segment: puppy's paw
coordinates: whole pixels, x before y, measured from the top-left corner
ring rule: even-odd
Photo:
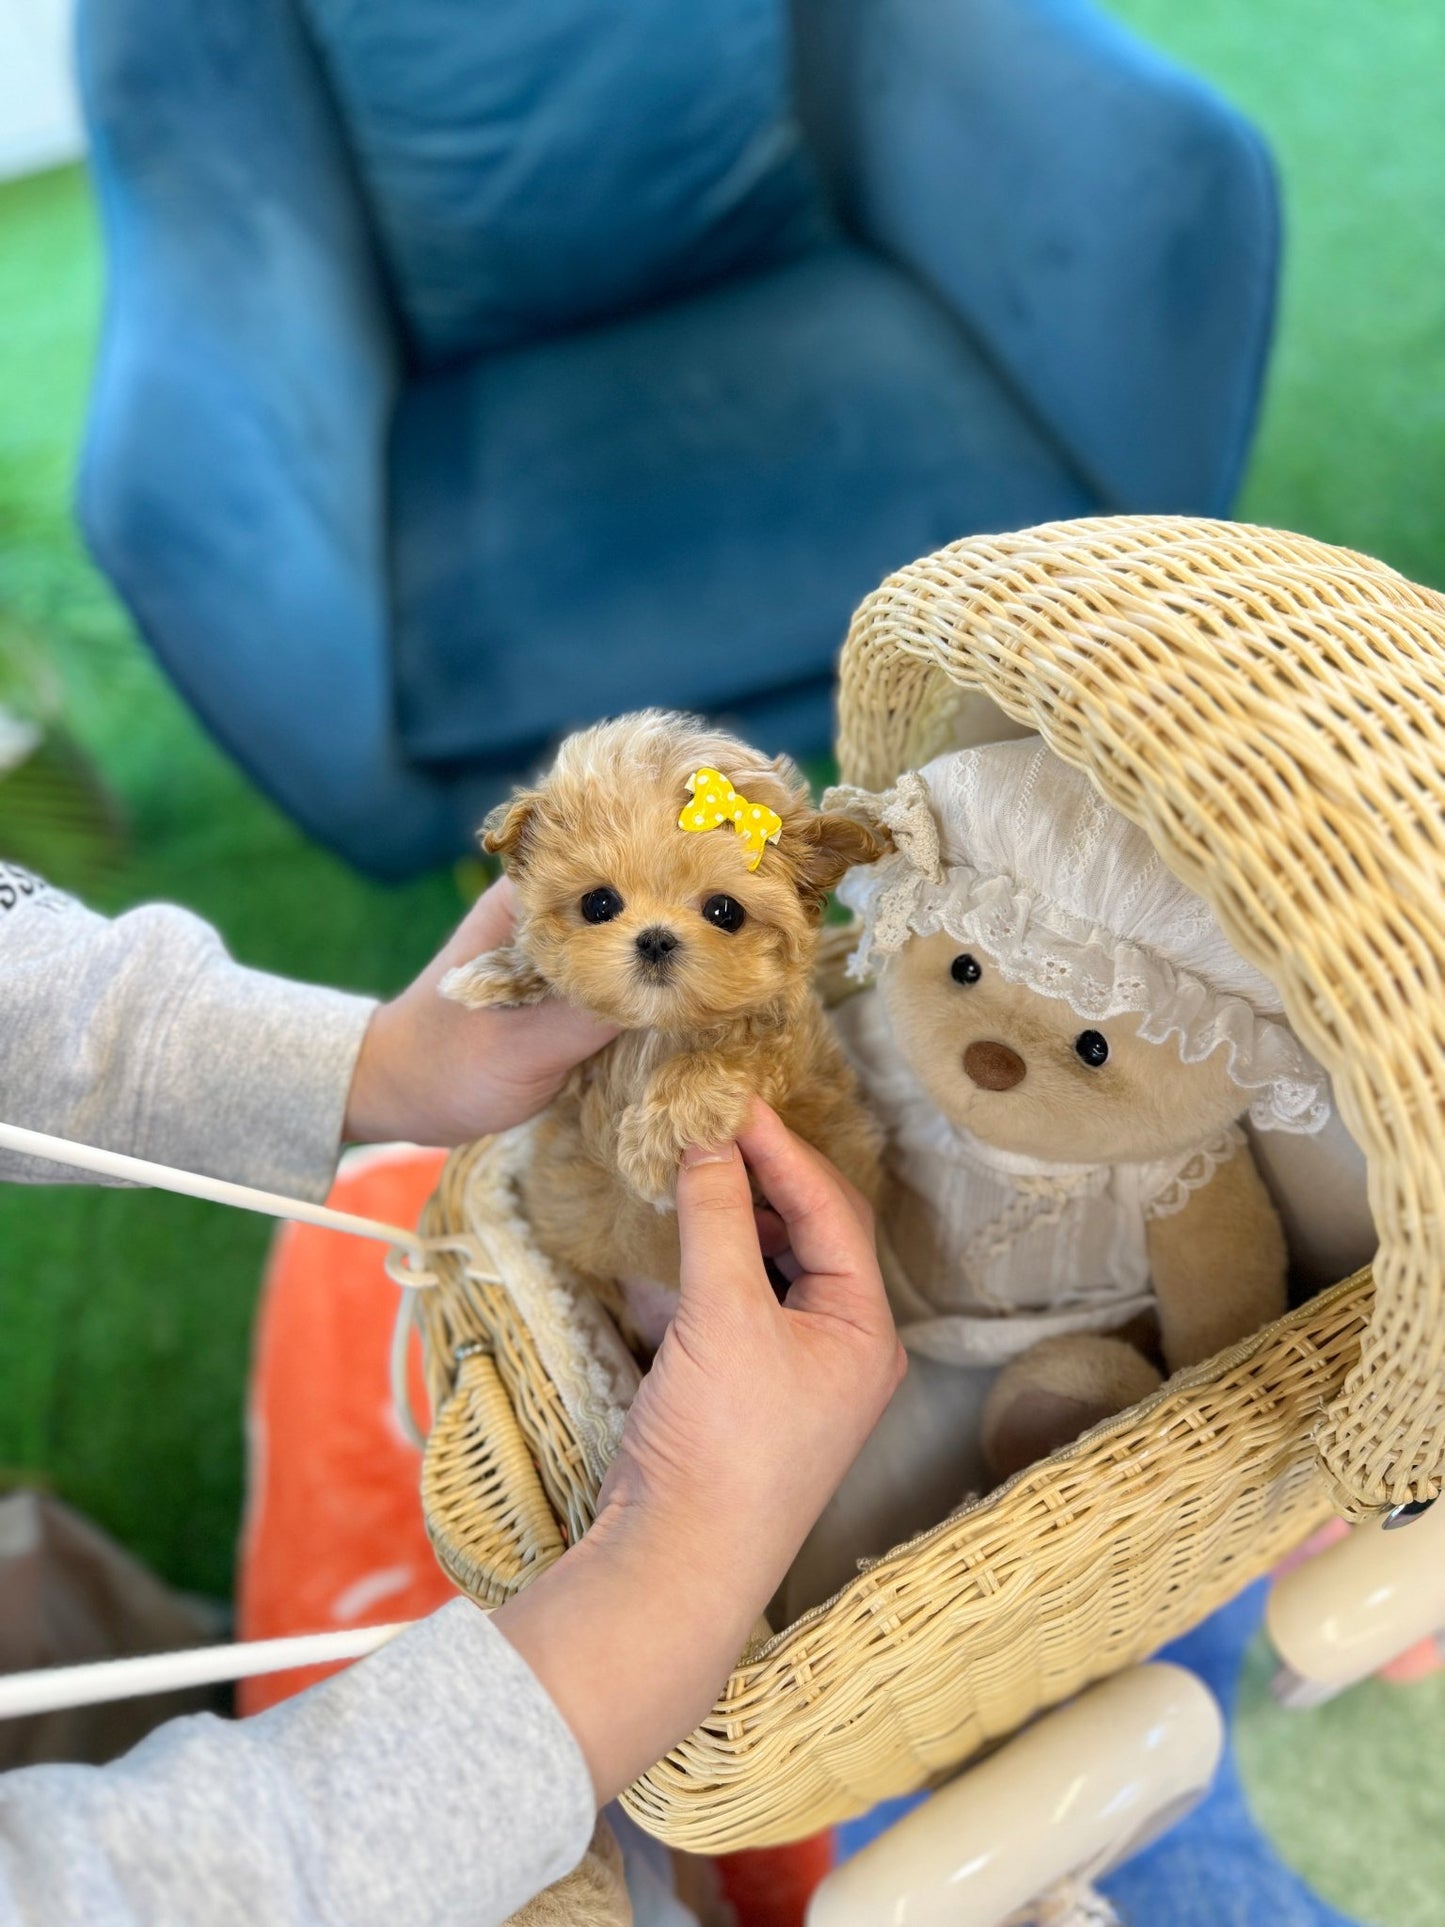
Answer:
[[[683,1148],[666,1111],[643,1103],[629,1106],[619,1118],[616,1155],[618,1170],[624,1182],[639,1200],[663,1211],[674,1207],[677,1169]]]
[[[738,1083],[709,1076],[699,1077],[687,1060],[678,1060],[670,1077],[665,1075],[657,1080],[654,1099],[665,1107],[676,1139],[678,1157],[689,1144],[720,1145],[734,1138],[746,1119],[751,1100],[751,1090]]]
[[[521,1006],[538,1003],[549,994],[550,987],[527,958],[513,946],[509,945],[480,955],[466,964],[453,968],[441,980],[439,988],[443,996],[472,1008]]]
[[[674,1203],[677,1169],[684,1149],[690,1144],[720,1144],[735,1136],[746,1115],[749,1101],[748,1092],[728,1084],[699,1081],[691,1065],[680,1062],[674,1073],[666,1070],[655,1078],[644,1099],[626,1110],[619,1121],[617,1159],[622,1178],[640,1199],[664,1210]]]

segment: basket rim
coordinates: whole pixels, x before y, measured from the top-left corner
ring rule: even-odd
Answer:
[[[944,1519],[892,1547],[832,1594],[767,1639],[748,1649],[733,1672],[740,1673],[781,1656],[793,1634],[800,1634],[854,1596],[861,1597],[882,1577],[900,1570],[918,1554],[956,1534],[963,1536],[995,1513],[1005,1513],[1029,1500],[1061,1471],[1111,1441],[1141,1428],[1155,1412],[1225,1377],[1294,1330],[1306,1330],[1312,1322],[1373,1285],[1372,1268],[1369,1264],[1313,1293],[1299,1305],[1203,1362],[1175,1373],[1144,1399],[1090,1428],[1069,1444],[1019,1470],[999,1485],[966,1501]]]

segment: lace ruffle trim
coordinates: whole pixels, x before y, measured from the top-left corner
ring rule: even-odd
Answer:
[[[1250,1097],[1249,1118],[1257,1128],[1310,1134],[1322,1129],[1330,1114],[1327,1076],[1282,1020],[1265,1016],[1242,997],[1219,992],[1157,952],[1091,924],[1004,875],[984,875],[963,864],[932,874],[915,866],[913,855],[902,853],[855,871],[840,885],[839,898],[860,916],[865,929],[847,969],[854,978],[866,978],[911,938],[945,930],[961,944],[977,943],[1004,976],[1049,997],[1062,998],[1083,1018],[1101,1021],[1127,1013],[1140,1016],[1139,1034],[1151,1044],[1177,1038],[1182,1062],[1195,1063],[1224,1047],[1231,1077]]]
[[[1145,1212],[1146,1221],[1173,1216],[1183,1209],[1193,1194],[1206,1186],[1221,1166],[1230,1161],[1247,1142],[1244,1132],[1235,1124],[1200,1146],[1174,1176],[1166,1188],[1150,1200]]]

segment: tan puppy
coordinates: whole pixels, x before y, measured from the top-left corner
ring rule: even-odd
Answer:
[[[757,1093],[869,1196],[877,1192],[879,1139],[812,987],[817,934],[827,892],[849,866],[883,855],[887,838],[848,817],[814,809],[798,771],[688,717],[652,710],[596,726],[566,740],[549,775],[488,817],[482,847],[501,854],[517,889],[518,923],[514,943],[449,973],[443,993],[470,1005],[513,1005],[556,993],[623,1027],[621,1036],[577,1070],[536,1127],[521,1202],[545,1252],[593,1280],[644,1279],[676,1287],[679,1243],[672,1205],[678,1160],[686,1145],[727,1140]],[[744,801],[744,824],[778,819],[774,841],[749,841],[728,819],[704,830],[680,827],[695,775],[716,770]]]

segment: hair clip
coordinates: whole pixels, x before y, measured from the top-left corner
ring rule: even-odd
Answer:
[[[716,770],[703,767],[688,778],[687,784],[692,800],[683,810],[677,826],[685,831],[706,832],[731,821],[748,850],[747,869],[757,869],[767,843],[778,840],[783,826],[782,818],[770,808],[752,802],[737,791],[726,777]]]

